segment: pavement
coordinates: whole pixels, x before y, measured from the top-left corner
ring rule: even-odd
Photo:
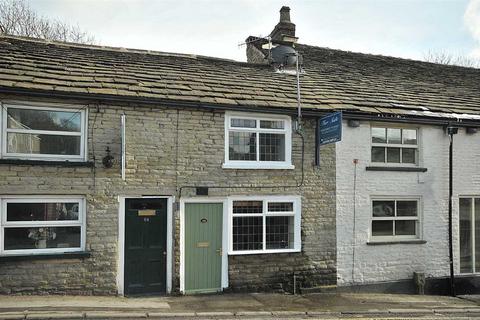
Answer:
[[[365,294],[331,293],[295,295],[277,294],[234,294],[230,294],[132,298],[96,296],[28,296],[0,295],[0,320],[11,319],[162,319],[299,319],[413,319],[480,319],[480,296],[466,296],[456,297],[419,295]]]

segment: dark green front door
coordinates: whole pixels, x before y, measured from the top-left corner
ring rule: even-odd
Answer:
[[[125,294],[150,294],[155,293],[164,294],[166,291],[166,248],[167,226],[167,199],[136,198],[136,199],[125,199],[125,260],[124,271],[125,275],[124,280]]]
[[[185,203],[185,293],[214,292],[221,291],[222,257],[224,248],[222,248],[223,210],[223,203]]]

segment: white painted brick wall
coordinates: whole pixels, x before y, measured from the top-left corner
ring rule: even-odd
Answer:
[[[449,139],[441,126],[412,125],[419,128],[420,155],[419,166],[429,169],[426,173],[406,172],[386,172],[366,171],[366,167],[370,165],[371,147],[370,122],[362,122],[359,128],[350,128],[344,121],[342,142],[338,143],[336,148],[337,162],[336,180],[337,190],[337,257],[338,285],[363,284],[412,278],[412,272],[424,272],[427,277],[447,276],[449,272],[448,257],[448,153]],[[366,245],[370,238],[371,222],[371,200],[372,196],[413,196],[421,198],[421,238],[427,242],[424,244],[408,244]],[[458,195],[480,195],[480,133],[469,135],[462,128],[455,137],[454,180],[454,234],[456,274],[459,270],[458,257]],[[358,159],[355,210],[355,237],[353,236],[354,222],[354,199],[353,192],[354,170],[353,159]]]

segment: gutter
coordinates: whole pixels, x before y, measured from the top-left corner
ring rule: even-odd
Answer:
[[[211,104],[207,103],[170,99],[152,98],[106,94],[97,94],[73,92],[65,93],[58,91],[20,88],[0,87],[0,94],[13,94],[34,97],[87,100],[93,103],[103,101],[113,103],[135,103],[147,106],[158,105],[177,108],[180,107],[196,109],[205,109],[229,111],[260,112],[289,115],[294,116],[298,114],[295,108],[263,107],[251,105],[242,106],[216,103]],[[347,119],[371,121],[425,124],[447,126],[453,123],[461,124],[462,127],[472,127],[476,128],[480,127],[480,121],[465,119],[455,121],[451,118],[438,118],[422,116],[391,114],[381,114],[367,113],[356,111],[343,110],[339,109],[343,112],[343,119]],[[313,110],[302,108],[302,115],[310,117],[319,117],[330,113],[334,110]]]

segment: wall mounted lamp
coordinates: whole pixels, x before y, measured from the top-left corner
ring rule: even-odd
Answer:
[[[106,151],[107,155],[102,159],[103,166],[106,168],[110,168],[114,165],[113,164],[114,157],[110,154],[111,152],[110,148],[107,145]]]

